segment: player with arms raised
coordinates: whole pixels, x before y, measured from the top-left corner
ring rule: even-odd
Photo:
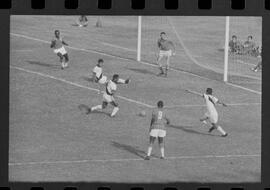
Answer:
[[[130,79],[125,79],[127,80],[121,79],[120,79],[118,74],[114,74],[111,81],[110,79],[106,84],[106,89],[103,95],[103,101],[101,105],[99,105],[89,108],[87,114],[88,114],[95,110],[101,109],[105,109],[109,103],[113,106],[114,106],[114,108],[111,114],[111,117],[114,117],[119,110],[118,104],[115,101],[114,96],[117,89],[117,84],[128,84],[130,81]]]
[[[170,57],[173,55],[175,55],[175,47],[172,41],[168,40],[165,32],[161,32],[160,34],[160,38],[158,40],[157,44],[159,52],[158,55],[157,59],[157,63],[160,69],[160,73],[157,75],[160,76],[164,75],[166,78],[167,74],[170,64]],[[161,61],[164,56],[166,59],[165,72],[164,72],[162,63],[161,62]]]
[[[165,158],[164,151],[164,139],[166,135],[166,124],[167,126],[170,122],[166,115],[165,111],[163,109],[163,105],[164,107],[163,101],[158,101],[157,106],[157,108],[153,110],[151,122],[149,131],[150,139],[150,144],[148,148],[147,155],[145,158],[145,160],[150,160],[151,152],[152,152],[152,148],[156,138],[158,138],[159,146],[160,146],[161,156],[160,158],[163,159]]]
[[[68,63],[69,59],[67,51],[65,49],[64,45],[68,46],[68,44],[64,41],[60,35],[60,31],[59,30],[55,30],[55,38],[52,40],[51,45],[50,47],[54,49],[54,53],[56,53],[58,57],[59,56],[61,64],[61,68],[63,69],[68,67]]]
[[[215,97],[212,94],[213,91],[212,88],[207,88],[206,91],[206,93],[202,94],[198,93],[193,91],[187,90],[187,92],[197,95],[198,95],[203,97],[205,101],[207,110],[203,118],[202,118],[199,120],[205,124],[207,124],[207,120],[209,120],[212,126],[211,127],[209,130],[209,134],[210,133],[215,129],[217,129],[222,135],[222,137],[226,137],[228,134],[217,124],[218,122],[218,115],[217,111],[215,107],[216,104],[220,104],[226,107],[227,105],[224,103],[220,101]]]

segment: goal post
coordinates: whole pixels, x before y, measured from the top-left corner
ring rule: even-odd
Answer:
[[[138,29],[137,44],[137,61],[141,61],[141,37],[142,23],[142,16],[138,16]]]
[[[225,32],[225,39],[224,54],[224,72],[223,81],[226,82],[228,81],[228,64],[229,48],[229,34],[230,28],[229,30],[230,24],[230,17],[228,16],[226,16]]]

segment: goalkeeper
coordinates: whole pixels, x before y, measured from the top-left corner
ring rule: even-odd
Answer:
[[[170,65],[170,57],[173,55],[175,55],[175,47],[172,41],[168,40],[165,32],[161,32],[160,34],[160,38],[158,40],[157,44],[159,52],[158,55],[157,59],[157,63],[160,69],[160,73],[157,75],[160,76],[165,75],[163,76],[167,77],[167,73]],[[162,62],[161,64],[161,61],[164,56],[166,58],[166,62],[165,71],[164,73]]]

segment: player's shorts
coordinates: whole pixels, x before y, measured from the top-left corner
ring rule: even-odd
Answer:
[[[98,80],[98,83],[103,84],[105,84],[107,81],[107,77],[106,76],[102,76],[101,79]]]
[[[218,121],[218,114],[216,113],[211,113],[207,112],[206,111],[205,116],[209,118],[209,120],[211,123],[216,124]]]
[[[168,57],[172,56],[172,50],[164,51],[165,50],[160,50],[159,53],[159,57],[161,58],[165,56],[166,57]]]
[[[65,46],[60,47],[62,48],[54,49],[54,53],[58,54],[59,52],[62,56],[63,55],[67,54],[67,52],[64,47]]]
[[[150,136],[153,137],[162,137],[162,138],[166,136],[166,131],[161,129],[152,129],[150,132]]]
[[[106,93],[104,93],[103,96],[103,101],[109,103],[114,102],[115,101],[113,96],[109,95]]]

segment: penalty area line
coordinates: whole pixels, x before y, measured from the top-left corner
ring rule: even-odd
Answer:
[[[48,78],[62,82],[68,84],[78,87],[86,89],[97,92],[99,92],[99,90],[91,87],[89,87],[76,83],[60,78],[49,75],[42,73],[34,71],[29,70],[22,68],[14,66],[10,66],[10,68],[11,68],[23,71],[29,73],[38,75],[43,77]],[[150,108],[154,108],[154,106],[148,104],[135,100],[122,96],[119,95],[115,97],[119,97],[117,98],[140,105]]]
[[[144,161],[144,159],[142,158],[129,158],[125,159],[106,159],[100,160],[102,159],[92,160],[90,159],[86,160],[82,160],[58,161],[54,161],[34,162],[27,162],[9,163],[9,166],[21,166],[40,165],[46,165],[63,164],[90,163],[100,163],[117,162],[121,162],[140,161]],[[178,156],[172,157],[166,157],[165,161],[166,160],[173,160],[192,159],[204,159],[227,158],[244,158],[259,157],[262,155],[258,154],[253,154],[249,155],[212,155],[192,156],[182,156],[176,157]],[[152,156],[151,160],[159,160],[159,158],[153,157]]]

